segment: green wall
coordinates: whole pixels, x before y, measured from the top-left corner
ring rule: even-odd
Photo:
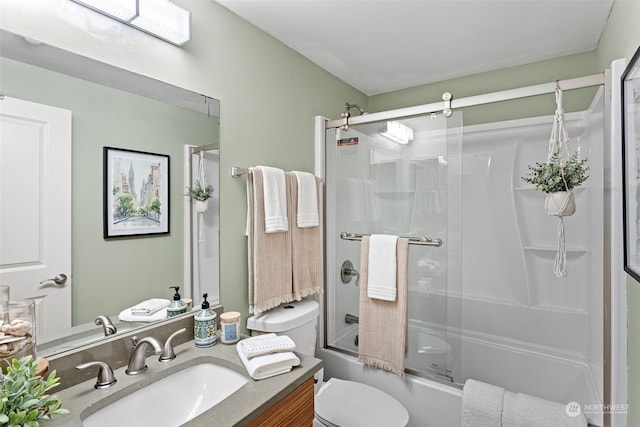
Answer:
[[[594,67],[595,55],[591,53],[584,53],[565,57],[458,78],[374,96],[369,99],[369,109],[374,112],[441,101],[443,92],[451,92],[454,99],[511,89],[602,72]],[[491,104],[464,108],[464,124],[468,125],[544,115],[552,115],[555,110],[555,96],[550,94]],[[595,89],[583,89],[564,93],[563,97],[564,101],[563,105],[566,112],[576,111],[585,109],[593,98]]]

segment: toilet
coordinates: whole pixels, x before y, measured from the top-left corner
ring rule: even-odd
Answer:
[[[393,397],[371,386],[357,382],[332,378],[324,384],[322,368],[315,376],[317,382],[316,386],[314,427],[405,427],[409,426],[409,414],[405,407]],[[247,327],[253,335],[272,333],[289,336],[296,343],[296,352],[311,356],[315,354],[319,305],[315,300],[310,299],[284,304],[276,308],[247,319]]]

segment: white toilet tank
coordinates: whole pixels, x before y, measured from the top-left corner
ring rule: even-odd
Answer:
[[[247,319],[247,329],[251,331],[251,335],[257,335],[267,333],[275,333],[279,335],[287,335],[296,343],[296,351],[309,356],[314,356],[315,352],[319,310],[319,306],[318,302],[312,299],[304,299],[299,301],[283,304],[275,308]]]

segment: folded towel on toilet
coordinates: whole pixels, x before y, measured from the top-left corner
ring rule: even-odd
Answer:
[[[249,360],[255,357],[276,353],[285,352],[291,352],[295,350],[295,342],[289,337],[285,335],[277,335],[273,333],[254,336],[243,340],[241,340],[238,344],[245,357]]]
[[[587,421],[582,413],[568,415],[566,404],[558,403],[522,393],[513,393],[507,391],[505,394],[502,415],[502,426],[507,427],[587,427]]]
[[[467,379],[463,388],[462,401],[462,418],[461,427],[500,427],[502,424],[503,401],[505,393],[505,389],[500,387],[478,381],[471,379]]]
[[[236,350],[240,359],[251,377],[256,380],[260,380],[291,371],[292,367],[300,365],[300,359],[292,352],[282,352],[264,355],[248,359],[244,354],[241,346],[242,340],[236,346]]]

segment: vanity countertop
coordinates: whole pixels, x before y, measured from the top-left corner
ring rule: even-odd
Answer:
[[[201,427],[214,425],[218,427],[239,427],[247,425],[314,375],[321,367],[321,360],[311,357],[298,354],[301,364],[288,373],[257,381],[250,378],[244,366],[237,355],[235,345],[226,345],[219,342],[211,348],[196,348],[192,340],[175,347],[176,359],[167,363],[158,362],[158,356],[147,356],[148,371],[135,376],[125,375],[126,366],[113,371],[118,383],[106,389],[98,390],[94,388],[95,378],[57,392],[51,391],[61,399],[64,408],[70,410],[70,414],[56,416],[50,421],[42,424],[48,426],[81,427],[83,418],[129,393],[145,386],[156,380],[192,365],[208,361],[230,368],[246,376],[250,380],[244,386],[213,407],[184,425],[190,427]]]

